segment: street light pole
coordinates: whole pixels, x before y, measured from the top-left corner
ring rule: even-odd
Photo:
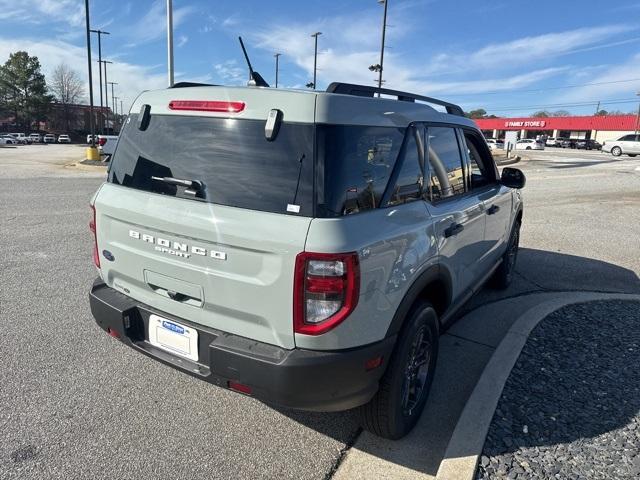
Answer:
[[[91,147],[92,151],[95,150],[95,127],[93,105],[93,96],[92,73],[91,47],[90,28],[89,0],[85,0],[86,39],[87,43],[88,74],[89,83],[90,115]]]
[[[317,87],[316,81],[317,77],[317,62],[318,40],[318,36],[322,34],[322,32],[316,32],[310,36],[315,37],[314,58],[313,80],[313,89],[315,90]]]
[[[99,60],[98,58],[99,68],[99,75],[100,97],[100,116],[101,122],[100,120],[101,130],[102,134],[104,134],[104,123],[102,114],[103,104],[102,81],[102,65],[101,60],[102,62],[101,47],[101,35],[110,35],[110,33],[105,31],[97,30],[90,30],[90,31],[97,34],[98,36]]]
[[[174,66],[173,43],[173,21],[172,0],[167,0],[167,42],[168,64],[168,86],[171,87],[174,85]]]
[[[380,59],[379,66],[380,64],[378,83],[378,88],[381,89],[383,81],[383,73],[384,57],[385,43],[387,20],[388,0],[378,0],[384,4],[383,22],[382,29],[382,37],[381,46]],[[380,92],[378,92],[378,97],[380,97]]]
[[[281,55],[281,53],[276,53],[275,55],[274,53],[275,61],[275,88],[278,88],[279,72],[279,58]]]

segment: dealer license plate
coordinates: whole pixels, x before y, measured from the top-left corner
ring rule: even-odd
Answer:
[[[198,334],[197,330],[173,321],[152,314],[149,319],[149,342],[153,345],[167,351],[187,358],[193,361],[198,361]]]

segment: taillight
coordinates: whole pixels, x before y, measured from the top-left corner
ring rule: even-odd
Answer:
[[[96,226],[96,211],[94,205],[90,205],[92,212],[92,217],[89,223],[89,228],[93,235],[94,244],[93,251],[93,257],[94,263],[98,269],[100,266],[100,261],[97,241]]]
[[[104,146],[106,144],[107,140],[106,138],[99,138],[98,142],[99,146]]]
[[[360,278],[358,257],[357,253],[331,254],[303,252],[296,256],[294,282],[294,332],[309,335],[320,335],[335,327],[352,313],[358,303]]]
[[[240,101],[207,101],[185,100],[171,100],[168,106],[170,110],[201,111],[215,112],[238,113],[242,112],[245,108],[245,103]]]

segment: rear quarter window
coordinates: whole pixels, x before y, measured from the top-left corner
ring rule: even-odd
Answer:
[[[320,125],[316,128],[318,132],[318,163],[319,169],[317,181],[318,201],[318,216],[330,217],[353,214],[379,207],[404,139],[405,128],[369,126]]]

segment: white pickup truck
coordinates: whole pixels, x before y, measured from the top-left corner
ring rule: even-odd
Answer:
[[[118,136],[114,135],[97,135],[97,144],[99,148],[101,155],[106,156],[105,160],[109,160],[113,154],[115,150],[118,139]]]

